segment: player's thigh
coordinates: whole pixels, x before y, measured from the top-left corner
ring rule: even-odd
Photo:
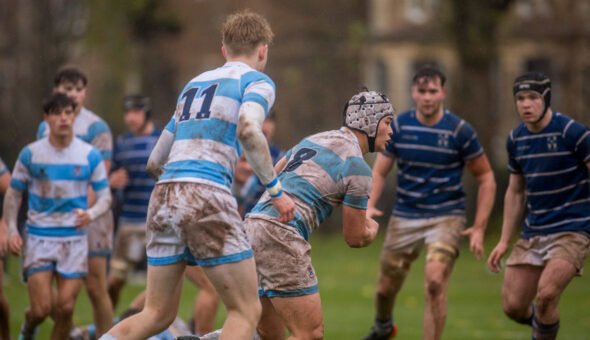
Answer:
[[[107,261],[107,257],[103,256],[95,256],[91,257],[88,257],[88,275],[86,281],[88,282],[92,282],[95,284],[100,284],[104,282],[104,285],[106,285]]]
[[[537,290],[539,297],[545,298],[558,298],[576,274],[577,272],[575,265],[570,262],[560,258],[556,258],[548,261],[540,277]]]
[[[262,312],[260,320],[258,324],[257,330],[262,339],[266,340],[285,339],[286,333],[286,326],[281,317],[274,307],[271,301],[268,297],[262,296],[260,300],[262,307]]]
[[[502,297],[505,308],[521,308],[528,307],[536,295],[538,283],[543,269],[542,267],[529,265],[515,265],[511,266],[507,266],[505,270],[504,279],[502,289]]]
[[[65,278],[57,274],[57,280],[58,292],[57,303],[60,308],[71,309],[73,312],[75,301],[78,295],[83,284],[83,280],[80,278]]]
[[[279,314],[289,330],[295,335],[308,334],[315,334],[317,338],[323,334],[323,319],[320,295],[319,293],[294,297],[275,297],[270,299],[275,309]]]
[[[50,311],[52,302],[52,292],[51,285],[54,273],[53,271],[39,271],[41,272],[34,273],[27,277],[27,286],[30,304],[33,310],[38,311],[43,311],[47,313]]]
[[[182,280],[185,268],[185,261],[161,266],[148,265],[147,274],[147,279],[145,303],[146,308],[157,311],[158,313],[165,314],[173,313],[175,315],[177,311],[182,287]]]
[[[257,278],[255,265],[253,257],[239,262],[227,263],[214,266],[204,266],[203,269],[208,278],[216,289],[218,294],[228,310],[238,309],[243,311],[258,306],[258,297]]]

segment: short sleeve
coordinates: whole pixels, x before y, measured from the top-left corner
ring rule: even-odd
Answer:
[[[457,133],[457,141],[459,145],[460,149],[459,150],[463,160],[466,161],[472,160],[484,154],[483,148],[480,143],[476,132],[470,124],[463,120],[459,129]]]
[[[30,168],[31,166],[32,154],[29,148],[25,147],[20,153],[15,164],[12,175],[10,184],[11,188],[16,190],[23,191],[27,189],[29,184],[31,180]]]
[[[345,186],[345,191],[343,201],[342,203],[348,206],[359,209],[367,209],[368,200],[372,185],[372,179],[371,170],[363,158],[359,157],[349,157],[345,162],[341,174],[343,183]]]
[[[47,125],[45,121],[42,121],[39,126],[37,133],[37,139],[39,139],[44,138],[47,134],[48,136],[48,130]]]
[[[590,132],[588,128],[579,122],[573,121],[565,132],[565,140],[570,149],[576,157],[586,163],[590,162]]]
[[[165,131],[166,130],[174,134],[175,133],[175,129],[176,123],[175,125],[175,120],[174,115],[165,127]]]
[[[106,174],[106,169],[102,158],[100,153],[97,149],[93,148],[88,155],[88,160],[90,168],[91,173],[90,178],[90,184],[95,192],[103,189],[108,188],[108,180]]]
[[[515,144],[513,140],[512,133],[513,132],[511,132],[508,137],[506,143],[506,147],[508,155],[508,164],[507,166],[509,173],[516,174],[521,174],[522,170],[520,166],[516,160],[515,148]]]
[[[112,156],[113,146],[113,139],[111,131],[106,122],[102,120],[98,120],[90,125],[88,131],[88,135],[90,144],[100,151],[101,155],[104,160],[111,160]]]
[[[242,103],[249,102],[255,102],[259,104],[264,108],[265,116],[267,116],[274,103],[276,94],[276,87],[273,81],[264,73],[255,71],[244,73],[241,78],[241,83]]]

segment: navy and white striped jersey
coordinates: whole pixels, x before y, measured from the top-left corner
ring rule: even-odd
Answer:
[[[521,238],[529,238],[534,236],[566,231],[583,231],[590,234],[590,194],[589,173],[586,165],[590,160],[590,133],[587,127],[560,113],[554,113],[549,125],[537,133],[531,133],[523,122],[510,132],[506,145],[509,157],[508,168],[510,173],[523,175],[526,185],[526,191],[528,214],[523,223]]]
[[[103,160],[112,160],[113,142],[112,134],[108,125],[104,120],[93,112],[83,107],[75,119],[73,126],[73,131],[75,136],[90,144],[100,151]],[[38,128],[37,139],[40,139],[49,135],[49,127],[44,120]]]
[[[175,134],[174,139],[168,158],[158,182],[193,182],[209,184],[230,191],[233,178],[233,171],[241,153],[241,148],[236,134],[240,105],[249,101],[258,103],[264,108],[266,116],[275,101],[275,86],[273,81],[266,75],[241,62],[227,62],[221,67],[201,74],[194,78],[186,85],[178,99],[176,111],[165,129]]]
[[[146,171],[146,167],[150,154],[163,130],[155,127],[151,134],[144,136],[135,136],[130,132],[119,136],[116,141],[114,149],[112,168],[114,170],[123,168],[127,171],[129,180],[128,184],[123,190],[123,199],[119,221],[126,223],[145,223],[146,219],[150,196],[154,186],[155,182]]]
[[[104,163],[99,151],[75,136],[68,147],[61,149],[57,149],[51,145],[47,137],[29,144],[21,151],[15,164],[11,181],[11,188],[20,191],[28,190],[27,233],[38,236],[51,237],[62,237],[82,235],[86,234],[86,229],[80,231],[75,228],[76,215],[74,209],[87,209],[88,186],[91,185],[96,194],[109,190]]]
[[[392,123],[393,135],[383,155],[396,158],[399,170],[395,205],[392,214],[404,218],[425,218],[452,215],[465,215],[465,195],[462,184],[462,173],[465,162],[482,156],[484,151],[478,140],[476,133],[469,123],[449,111],[445,110],[442,118],[435,126],[424,126],[417,119],[415,110],[411,110],[394,117]]]
[[[346,128],[319,133],[308,137],[287,152],[285,156],[287,163],[278,176],[283,189],[291,195],[296,206],[295,218],[287,223],[298,230],[299,234],[307,240],[312,231],[318,227],[332,212],[334,207],[344,204],[357,209],[366,209],[372,182],[371,169],[365,161],[361,149],[355,136],[352,131]],[[247,217],[256,217],[266,219],[278,218],[279,214],[272,204],[269,194],[265,192]]]

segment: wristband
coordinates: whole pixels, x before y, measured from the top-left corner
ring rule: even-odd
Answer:
[[[266,189],[269,194],[272,198],[279,197],[282,193],[282,188],[279,180],[275,176],[275,179],[268,184],[266,185]]]

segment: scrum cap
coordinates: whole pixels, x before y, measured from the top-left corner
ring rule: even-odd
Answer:
[[[516,78],[514,82],[513,89],[513,94],[515,97],[517,93],[521,91],[533,91],[539,93],[542,97],[545,104],[544,108],[543,113],[539,119],[540,120],[544,117],[550,105],[551,97],[551,82],[549,78],[544,74],[539,72],[527,72]]]
[[[367,135],[369,144],[369,151],[374,153],[374,145],[378,127],[380,122],[384,117],[393,116],[394,110],[389,100],[384,94],[374,91],[369,91],[366,87],[363,91],[353,96],[346,104],[344,110],[344,125],[352,129],[362,132]]]

